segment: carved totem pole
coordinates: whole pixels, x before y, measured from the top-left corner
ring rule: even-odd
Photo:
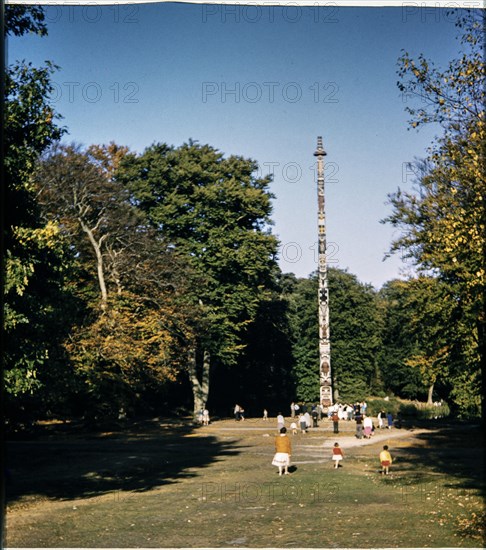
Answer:
[[[327,153],[323,150],[322,137],[317,137],[317,149],[314,154],[317,158],[317,180],[318,202],[318,296],[319,342],[320,380],[320,404],[325,409],[332,405],[332,385],[330,352],[329,303],[328,280],[327,270],[326,251],[326,231],[324,185],[324,157]]]

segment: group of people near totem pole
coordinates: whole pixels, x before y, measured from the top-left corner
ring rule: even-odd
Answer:
[[[289,474],[290,459],[292,452],[292,446],[291,441],[287,434],[287,430],[284,425],[279,429],[279,433],[275,438],[275,453],[272,461],[272,465],[277,467],[279,476]],[[387,445],[384,445],[382,450],[379,455],[379,459],[381,467],[381,474],[388,475],[390,466],[392,463],[392,458]],[[332,453],[331,458],[334,463],[334,469],[338,469],[341,465],[341,462],[344,458],[344,452],[337,441],[332,448]]]
[[[328,408],[327,415],[333,422],[333,430],[335,434],[339,433],[339,420],[356,421],[356,435],[357,439],[370,438],[375,432],[375,425],[371,416],[366,414],[368,405],[364,401],[355,403],[354,405],[337,403]],[[291,442],[288,436],[283,415],[279,412],[277,416],[277,426],[279,433],[275,439],[275,454],[272,461],[272,465],[277,466],[279,475],[284,475],[289,473],[288,469],[290,464],[291,450]],[[292,402],[290,407],[291,411],[291,418],[290,429],[293,434],[298,434],[296,419],[298,416],[298,424],[302,433],[306,433],[311,426],[318,427],[317,421],[324,416],[323,408],[318,405],[311,406],[309,413],[305,404],[301,405]],[[393,414],[389,411],[380,411],[377,416],[378,428],[382,429],[386,428],[391,429],[394,422]],[[382,467],[381,474],[388,474],[392,459],[386,444],[380,453],[379,458]],[[344,458],[344,452],[337,441],[332,448],[332,458],[335,469],[339,468],[341,462]],[[264,419],[268,419],[268,412],[264,410]]]

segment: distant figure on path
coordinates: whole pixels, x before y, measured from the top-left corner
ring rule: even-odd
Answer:
[[[318,418],[319,414],[318,413],[317,408],[314,408],[311,414],[313,423],[313,427],[316,428],[318,427]]]
[[[381,410],[378,414],[377,418],[378,420],[378,425],[379,429],[383,429],[384,427],[384,417],[385,413],[382,411]]]
[[[335,468],[336,470],[339,466],[341,461],[344,457],[343,451],[340,447],[338,442],[336,442],[332,450],[332,459],[335,463],[334,469]]]
[[[359,414],[358,413],[355,417],[356,427],[356,436],[358,439],[362,439],[363,435],[363,423],[362,425],[363,420],[362,416]]]
[[[264,421],[268,421],[268,413],[267,409],[263,409],[263,419]]]
[[[387,412],[387,419],[388,429],[391,429],[393,425],[393,416],[391,412]]]
[[[299,423],[302,434],[307,432],[307,424],[305,416],[302,413],[299,417]]]
[[[282,427],[280,430],[280,434],[275,438],[275,450],[276,452],[272,461],[272,465],[277,466],[280,477],[283,473],[288,475],[288,467],[290,463],[291,449],[291,443],[289,438],[286,434],[286,428]]]
[[[294,402],[292,402],[290,406],[291,419],[292,418],[294,418],[296,413],[296,406]]]
[[[203,425],[208,426],[210,421],[208,409],[205,408],[202,413],[202,421]]]
[[[371,416],[365,416],[363,420],[364,436],[369,439],[370,439],[371,436],[373,431],[373,422]]]
[[[277,416],[277,427],[279,431],[280,429],[284,427],[285,421],[283,415],[279,412]]]
[[[333,423],[333,432],[334,434],[338,434],[339,432],[339,416],[337,411],[334,411],[331,417],[331,419]]]
[[[392,463],[392,459],[391,455],[388,450],[388,445],[383,445],[383,449],[380,453],[379,457],[382,468],[381,474],[388,475],[389,471],[389,467]]]
[[[310,428],[312,424],[311,423],[311,417],[309,413],[310,412],[305,412],[304,415],[306,422],[307,429],[309,429]]]

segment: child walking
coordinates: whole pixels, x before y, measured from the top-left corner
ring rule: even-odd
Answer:
[[[382,450],[379,455],[380,461],[382,468],[381,474],[388,475],[389,471],[389,466],[390,466],[392,462],[392,458],[387,445],[384,445]]]
[[[332,459],[335,463],[334,469],[335,467],[335,469],[339,468],[340,463],[344,457],[343,451],[342,450],[337,442],[336,442],[332,450]]]

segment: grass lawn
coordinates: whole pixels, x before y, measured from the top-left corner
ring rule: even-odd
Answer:
[[[291,475],[279,477],[271,464],[276,420],[217,421],[206,427],[194,427],[188,422],[153,419],[128,425],[124,430],[85,434],[73,427],[51,424],[41,426],[31,439],[8,442],[7,505],[7,547],[321,547],[483,547],[484,523],[483,447],[479,426],[435,424],[425,428],[381,430],[368,441],[354,438],[354,423],[341,422],[340,435],[334,435],[327,420],[309,433],[291,436],[293,446]],[[377,455],[386,442],[395,460],[389,476],[381,476]],[[335,470],[330,458],[333,441],[339,441],[345,453],[343,467]]]

